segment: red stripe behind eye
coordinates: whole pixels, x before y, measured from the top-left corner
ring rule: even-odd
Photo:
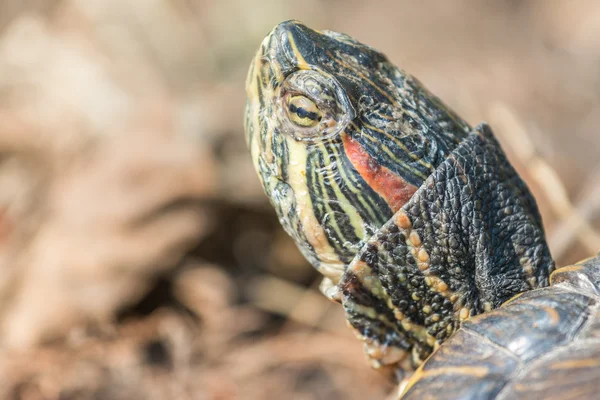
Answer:
[[[398,210],[410,199],[417,189],[414,185],[410,184],[387,168],[377,163],[358,142],[352,139],[349,135],[343,134],[343,142],[348,158],[359,173],[371,188],[377,192],[388,204],[395,213]]]

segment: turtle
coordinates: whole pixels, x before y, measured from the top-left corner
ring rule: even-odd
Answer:
[[[266,36],[251,63],[246,80],[245,137],[255,169],[284,229],[291,236],[306,259],[324,276],[320,288],[324,295],[343,306],[348,325],[362,342],[370,366],[390,374],[399,384],[399,391],[404,399],[593,398],[600,389],[600,255],[571,266],[556,269],[545,238],[543,223],[534,196],[508,160],[488,124],[470,125],[413,77],[390,62],[384,54],[344,33],[313,30],[297,20],[281,22]]]

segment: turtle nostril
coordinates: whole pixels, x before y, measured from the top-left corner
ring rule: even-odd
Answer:
[[[300,28],[306,28],[306,26],[301,22],[297,20],[289,20],[279,23],[274,29],[274,31],[280,33],[294,33]]]

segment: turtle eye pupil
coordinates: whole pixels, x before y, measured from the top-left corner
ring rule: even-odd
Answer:
[[[322,120],[322,113],[314,102],[305,96],[298,95],[290,97],[288,104],[289,115],[292,122],[297,125],[303,127],[314,127]]]

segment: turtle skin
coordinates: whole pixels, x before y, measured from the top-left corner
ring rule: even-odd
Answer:
[[[557,269],[550,277],[551,286],[526,292],[513,298],[497,309],[474,317],[463,322],[462,327],[420,366],[406,384],[402,399],[589,399],[600,398],[600,254],[574,265]]]
[[[535,199],[504,154],[490,127],[485,122],[473,128],[412,76],[391,63],[384,54],[344,34],[312,29],[298,21],[286,21],[276,26],[263,40],[250,66],[246,83],[247,101],[244,121],[246,139],[257,174],[284,228],[307,259],[325,277],[320,289],[332,300],[342,304],[349,325],[362,342],[371,366],[394,375],[403,384],[405,398],[475,399],[504,398],[593,398],[600,382],[597,336],[598,258],[556,271]]]

